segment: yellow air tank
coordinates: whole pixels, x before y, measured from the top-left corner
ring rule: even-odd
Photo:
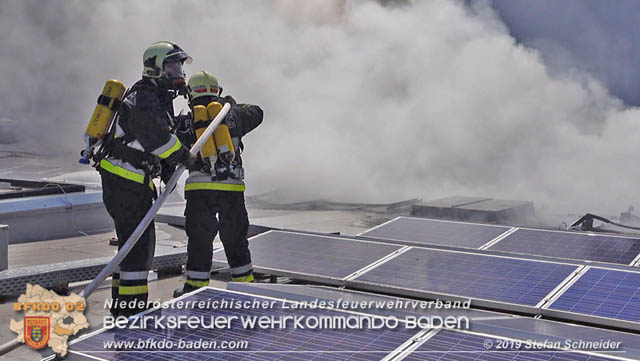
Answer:
[[[106,83],[102,92],[98,99],[96,106],[85,133],[86,136],[97,139],[102,139],[108,131],[114,117],[116,104],[122,97],[126,89],[125,85],[118,80],[110,79]]]
[[[97,104],[92,115],[84,135],[85,147],[81,152],[81,159],[78,161],[83,164],[90,164],[89,160],[93,155],[93,150],[101,141],[110,129],[116,111],[117,103],[121,101],[126,89],[125,85],[117,80],[111,79],[106,82],[101,95],[98,97]]]
[[[216,150],[216,146],[212,135],[204,144],[200,151],[203,159],[210,158],[214,165],[217,158]],[[207,112],[207,108],[201,105],[196,105],[193,110],[194,114],[194,124],[197,126],[199,122],[209,121],[209,118]],[[201,138],[200,137],[207,127],[201,127],[195,130],[197,138]]]
[[[213,133],[213,137],[214,137],[218,155],[222,161],[228,164],[234,159],[235,155],[234,149],[229,130],[228,126],[224,124],[220,124]],[[215,102],[210,102],[207,108],[209,119],[213,120],[223,107],[221,103]]]

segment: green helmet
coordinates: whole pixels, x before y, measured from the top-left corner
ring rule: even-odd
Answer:
[[[160,78],[163,74],[163,63],[167,60],[183,61],[190,65],[192,59],[184,50],[174,43],[166,41],[161,41],[153,44],[153,45],[146,49],[143,55],[143,77],[156,78]]]
[[[192,75],[188,81],[188,86],[191,97],[193,99],[204,96],[220,96],[222,89],[218,84],[217,78],[210,73],[206,71],[201,71]]]

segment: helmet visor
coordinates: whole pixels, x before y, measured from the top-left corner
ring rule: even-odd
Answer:
[[[192,62],[192,58],[181,48],[177,45],[172,43],[173,49],[167,53],[167,57],[166,57],[165,61],[181,61],[184,63],[189,64]]]
[[[168,78],[173,79],[180,78],[184,79],[185,77],[182,67],[182,61],[178,60],[179,61],[175,61],[165,62],[163,66],[163,70],[164,74],[166,74]]]

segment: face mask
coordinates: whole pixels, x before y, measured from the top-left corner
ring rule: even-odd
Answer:
[[[163,71],[167,76],[170,79],[175,79],[179,78],[184,79],[184,73],[182,68],[182,64],[181,60],[176,62],[165,62],[163,67]]]
[[[182,69],[182,61],[175,61],[173,62],[165,62],[163,67],[164,75],[165,73],[164,81],[168,83],[165,86],[172,89],[180,91],[180,94],[183,95],[182,93],[186,93],[187,89],[186,88],[185,75]]]

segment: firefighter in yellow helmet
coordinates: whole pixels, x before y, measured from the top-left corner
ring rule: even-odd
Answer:
[[[174,296],[208,285],[212,263],[213,241],[218,231],[232,274],[232,281],[249,282],[253,280],[253,271],[247,237],[249,222],[244,200],[244,172],[241,154],[245,147],[241,138],[261,124],[263,117],[262,109],[257,105],[237,104],[231,96],[221,97],[222,90],[215,76],[205,70],[192,75],[188,82],[192,112],[195,106],[206,106],[215,101],[223,104],[230,103],[232,107],[222,123],[228,127],[234,153],[231,157],[220,154],[216,157],[199,158],[189,169],[189,176],[185,185],[186,208],[185,212],[186,222],[185,226],[188,239],[188,258],[186,268],[186,281],[183,288],[175,291]],[[192,129],[187,131],[191,136],[190,140],[194,143],[196,138]]]
[[[107,135],[102,154],[95,159],[102,179],[103,199],[106,209],[114,221],[120,247],[125,243],[150,208],[157,193],[151,180],[159,175],[167,182],[177,164],[189,164],[189,151],[170,130],[175,124],[172,101],[179,92],[186,92],[185,78],[182,68],[184,62],[191,63],[191,57],[175,43],[163,41],[154,44],[145,50],[143,57],[143,70],[142,79],[136,83],[125,93],[111,132]],[[113,304],[111,314],[129,316],[144,310],[148,296],[147,276],[152,262],[155,246],[155,231],[153,221],[113,275],[112,288]]]

